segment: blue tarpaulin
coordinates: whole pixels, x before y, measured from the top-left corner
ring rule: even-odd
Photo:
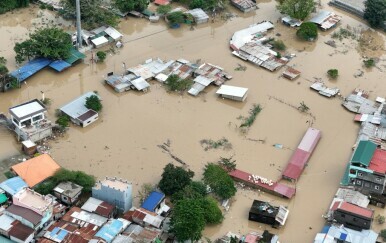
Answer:
[[[52,62],[50,59],[44,58],[36,58],[18,69],[10,73],[10,75],[14,77],[20,82],[24,81],[25,80],[33,75],[47,66]]]
[[[59,72],[60,72],[67,68],[71,66],[72,65],[66,62],[67,61],[59,60],[55,60],[57,61],[53,61],[49,66],[55,70]]]

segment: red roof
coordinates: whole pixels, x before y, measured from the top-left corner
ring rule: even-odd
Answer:
[[[14,237],[22,241],[28,240],[27,239],[27,238],[34,234],[34,230],[24,225],[19,221],[15,221],[15,222],[9,232],[9,235]]]
[[[252,184],[257,187],[260,187],[268,191],[274,192],[278,194],[287,198],[291,198],[293,197],[295,193],[295,189],[284,184],[280,184],[276,182],[274,182],[271,186],[267,184],[261,182],[260,180],[256,183],[248,179],[253,175],[251,174],[237,169],[230,172],[229,171],[229,175],[235,179],[243,181],[249,184]]]
[[[369,209],[360,207],[353,204],[348,203],[346,202],[342,202],[338,208],[336,209],[340,210],[353,213],[354,214],[362,216],[368,218],[372,218],[373,216],[373,211]]]
[[[171,3],[167,0],[155,0],[154,3],[154,4],[159,5],[167,5]]]
[[[283,177],[297,180],[300,176],[310,156],[310,153],[300,149],[296,149],[292,156],[291,157],[285,169],[282,174]]]
[[[368,168],[369,169],[382,174],[386,174],[386,150],[376,149],[374,153],[371,161]]]

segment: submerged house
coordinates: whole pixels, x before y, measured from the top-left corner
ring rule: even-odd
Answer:
[[[227,85],[221,85],[221,87],[217,90],[216,94],[217,94],[221,97],[233,100],[240,101],[245,101],[246,97],[247,99],[247,94],[248,88],[245,88]]]
[[[273,206],[270,204],[266,202],[257,200],[254,200],[250,210],[248,219],[252,221],[254,221],[270,225],[275,228],[277,228],[283,226],[288,218],[289,210],[283,206]]]
[[[300,27],[300,26],[302,23],[302,21],[292,18],[289,16],[285,16],[281,18],[281,21],[284,25],[288,25],[287,26],[295,28],[296,27]]]
[[[342,18],[343,17],[339,16],[332,12],[324,10],[322,10],[315,16],[308,21],[317,24],[321,29],[325,31],[335,27],[339,23]]]
[[[95,111],[91,109],[89,109],[85,106],[87,98],[88,98],[95,95],[99,98],[100,98],[96,93],[92,92],[88,92],[86,93],[67,104],[60,108],[60,110],[63,114],[68,116],[74,124],[84,127],[85,127],[96,121],[98,118],[98,112]]]
[[[326,225],[321,232],[317,234],[314,240],[314,243],[333,243],[337,242],[350,243],[377,243],[378,234],[371,230],[363,230],[359,231],[350,229],[343,226],[330,225]]]
[[[237,8],[241,11],[245,13],[248,12],[250,12],[256,9],[257,7],[256,3],[254,1],[250,0],[231,0],[231,4]]]
[[[94,29],[90,31],[82,30],[82,38],[84,43],[82,44],[91,45],[95,48],[103,47],[104,46],[118,41],[122,39],[123,35],[118,31],[114,28],[110,26],[101,26],[101,27]],[[72,39],[74,45],[75,44],[77,39],[77,33],[76,32],[72,35]]]
[[[19,139],[24,140],[30,140],[34,142],[41,140],[52,135],[52,122],[46,119],[46,115],[47,110],[43,104],[39,100],[35,99],[25,103],[9,108],[9,112],[11,116],[11,121],[14,125],[14,129]]]
[[[186,12],[187,14],[191,14],[193,17],[196,24],[198,24],[207,23],[209,20],[209,16],[200,8],[195,8],[197,9],[192,9]]]

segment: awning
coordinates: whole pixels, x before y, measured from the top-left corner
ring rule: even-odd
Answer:
[[[0,204],[1,204],[5,203],[8,199],[5,194],[0,194]]]

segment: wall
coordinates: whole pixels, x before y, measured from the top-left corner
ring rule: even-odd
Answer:
[[[108,187],[101,185],[101,187],[98,191],[96,188],[92,188],[92,196],[98,199],[106,202],[116,206],[119,210],[125,212],[129,210],[132,206],[132,186],[130,185],[128,190],[124,192]]]
[[[347,212],[341,211],[339,209],[334,212],[334,219],[338,221],[337,222],[345,225],[346,227],[351,228],[355,230],[362,229],[370,229],[371,224],[371,220],[367,219],[351,214]]]

